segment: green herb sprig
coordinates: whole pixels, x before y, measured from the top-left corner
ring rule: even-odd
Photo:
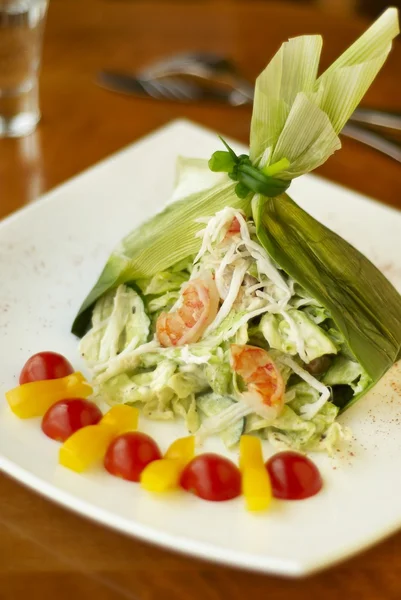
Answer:
[[[285,181],[271,176],[280,171],[285,170],[290,163],[284,158],[274,165],[261,169],[256,168],[252,163],[248,155],[242,154],[238,156],[222,137],[219,136],[221,140],[227,149],[214,152],[208,163],[210,170],[214,172],[226,172],[231,179],[238,182],[235,188],[236,195],[240,198],[244,198],[251,192],[260,194],[269,197],[275,197],[285,192],[288,188],[291,182],[290,180]]]

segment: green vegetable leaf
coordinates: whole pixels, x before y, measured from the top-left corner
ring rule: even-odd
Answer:
[[[234,191],[235,184],[228,182],[202,192],[193,194],[166,207],[163,211],[147,221],[125,237],[110,257],[96,284],[83,303],[73,324],[72,331],[80,337],[84,334],[89,324],[94,303],[106,292],[122,283],[152,276],[167,269],[177,262],[197,253],[200,243],[196,235],[204,226],[196,220],[201,216],[205,217],[215,213],[227,204],[249,213],[250,198],[239,199]]]
[[[391,49],[391,40],[397,36],[399,32],[398,13],[397,9],[393,7],[387,9],[358,40],[347,49],[317,80],[315,87],[320,97],[319,105],[329,117],[335,131],[339,133],[345,124],[371,84],[384,63]]]
[[[217,151],[213,153],[213,154],[208,163],[210,170],[214,172],[226,172],[228,173],[232,171],[235,165],[235,162],[229,152],[223,151]]]
[[[239,159],[234,151],[229,145],[222,137],[223,136],[219,136],[220,139],[226,148],[234,163],[235,162]]]
[[[128,346],[132,350],[146,342],[149,332],[150,321],[145,311],[143,301],[136,291],[124,285],[120,285],[117,290],[107,293],[97,301],[93,315],[93,327],[82,340],[80,346],[81,355],[90,363],[104,362],[111,359],[119,354]]]
[[[162,271],[154,275],[153,277],[144,279],[138,279],[136,282],[141,291],[145,295],[158,295],[173,291],[179,290],[184,282],[189,278],[189,273],[186,274],[179,272]]]
[[[243,183],[239,182],[235,187],[235,192],[237,196],[241,199],[245,199],[249,194],[250,192],[249,188]]]
[[[401,296],[379,270],[357,250],[343,239],[313,218],[287,196],[279,198],[267,199],[259,196],[254,198],[252,207],[259,240],[273,259],[298,283],[329,312],[337,327],[344,337],[345,343],[373,382],[377,382],[395,361],[401,357]]]
[[[300,357],[308,363],[321,356],[328,354],[337,354],[337,349],[330,338],[323,329],[316,324],[304,313],[301,310],[291,309],[286,312],[292,321],[291,325],[280,315],[267,313],[261,318],[260,328],[270,347],[281,351],[287,354],[294,355],[298,354],[298,338],[302,341],[304,356]]]
[[[220,138],[228,149],[228,152],[222,151],[218,151],[214,153],[209,161],[209,168],[213,171],[226,171],[231,180],[239,182],[235,188],[235,192],[240,199],[244,198],[251,192],[260,193],[266,196],[273,197],[284,192],[290,186],[290,182],[270,177],[289,165],[289,161],[285,158],[279,161],[270,167],[266,167],[261,170],[252,165],[248,155],[237,156],[224,140]]]
[[[399,32],[397,8],[389,8],[361,37],[317,79],[317,73],[322,45],[321,36],[301,36],[285,42],[256,81],[254,104],[251,127],[250,156],[252,163],[262,169],[285,158],[289,160],[289,165],[279,173],[280,179],[291,179],[316,168],[327,160],[330,155],[341,147],[338,135],[380,70],[391,48],[391,41]]]

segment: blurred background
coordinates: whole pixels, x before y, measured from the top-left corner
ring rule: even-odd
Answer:
[[[185,117],[244,142],[248,141],[251,106],[232,107],[217,103],[183,103],[139,98],[110,91],[99,86],[99,72],[106,70],[135,74],[155,61],[180,53],[194,51],[212,52],[231,60],[245,79],[252,83],[285,39],[302,34],[320,33],[325,38],[320,66],[322,70],[356,39],[389,4],[383,0],[50,0],[44,36],[40,89],[41,120],[35,134],[19,139],[0,140],[0,180],[4,189],[0,202],[0,218],[58,184],[172,119]],[[399,194],[399,163],[353,140],[346,139],[343,152],[337,153],[319,169],[319,173],[393,205],[397,205]],[[362,102],[364,106],[391,111],[401,111],[400,56],[400,41],[396,40],[388,61]],[[376,178],[366,178],[366,171],[386,169],[386,186]],[[393,5],[400,5],[400,0],[394,0]]]
[[[314,7],[318,10],[334,13],[345,14],[352,16],[356,14],[360,14],[375,17],[379,15],[383,10],[389,6],[394,6],[400,8],[401,4],[400,0],[395,0],[389,3],[384,0],[281,0],[291,4],[306,4]],[[241,0],[203,0],[207,4],[228,4],[237,2]],[[199,0],[180,0],[184,4],[197,3]],[[261,2],[262,0],[248,0],[250,4],[253,2]],[[126,0],[125,1],[134,3],[138,0]],[[148,4],[154,0],[147,0]],[[263,0],[267,3],[271,2],[269,0]],[[112,3],[115,0],[107,0]]]

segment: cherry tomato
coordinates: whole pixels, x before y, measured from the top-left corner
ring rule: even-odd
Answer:
[[[95,403],[81,398],[69,398],[57,402],[51,406],[45,414],[42,420],[42,431],[49,437],[58,441],[64,442],[76,431],[88,425],[95,425],[102,419],[102,413]]]
[[[203,499],[211,501],[222,501],[229,500],[238,496],[241,494],[241,476],[238,467],[228,459],[213,453],[204,453],[194,458],[185,468],[181,476],[180,483],[181,487]]]
[[[141,473],[149,463],[162,458],[162,454],[156,442],[149,436],[143,433],[137,432],[129,432],[114,439],[108,448],[104,461],[104,466],[111,474],[130,481],[139,482]]]
[[[323,484],[321,476],[317,468],[310,459],[298,453],[291,451],[285,451],[272,456],[266,463],[266,467],[270,476],[272,486],[273,496],[277,498],[289,500],[298,500],[310,497],[318,493],[322,487]]]
[[[19,380],[20,385],[35,381],[55,379],[66,377],[74,372],[72,365],[68,362],[66,358],[59,354],[54,352],[40,352],[29,358],[22,369]]]

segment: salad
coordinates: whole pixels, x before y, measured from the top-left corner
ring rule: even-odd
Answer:
[[[239,465],[216,453],[195,454],[195,436],[191,435],[173,440],[163,455],[155,439],[138,430],[139,410],[126,404],[112,406],[103,414],[95,403],[87,397],[93,393],[92,388],[63,355],[50,351],[42,351],[30,357],[24,365],[20,374],[20,385],[6,392],[6,399],[12,412],[21,419],[41,418],[41,429],[48,438],[60,443],[58,461],[61,466],[79,474],[102,466],[109,474],[140,485],[146,491],[159,494],[182,490],[210,502],[228,501],[243,495],[248,511],[264,511],[269,509],[273,498],[284,500],[303,500],[317,494],[323,486],[323,480],[315,464],[304,455],[291,451],[277,453],[265,462],[261,440],[255,436],[241,435],[239,443]]]
[[[361,365],[347,355],[342,337],[328,312],[300,286],[275,265],[257,239],[254,223],[237,210],[226,207],[207,221],[198,255],[192,261],[137,281],[138,289],[122,284],[100,298],[93,309],[93,326],[81,341],[80,351],[91,368],[101,396],[109,403],[135,403],[149,418],[172,419],[176,416],[184,416],[189,431],[201,435],[220,432],[227,446],[235,445],[243,432],[257,431],[272,443],[300,449],[332,448],[345,432],[335,420],[345,393],[349,397],[359,393],[371,382]]]
[[[209,161],[180,158],[174,200],[160,213],[129,234],[112,254],[99,279],[82,306],[73,325],[73,332],[82,337],[79,351],[89,367],[97,395],[111,405],[129,404],[138,408],[149,418],[167,420],[182,417],[199,441],[218,433],[229,448],[236,445],[244,433],[256,434],[278,447],[299,450],[324,450],[330,453],[349,433],[337,420],[338,414],[363,396],[401,356],[401,297],[384,276],[362,254],[299,207],[286,193],[293,179],[318,167],[341,146],[338,135],[383,64],[398,32],[397,9],[388,9],[371,28],[318,78],[317,73],[322,42],[320,36],[303,36],[286,41],[257,80],[251,128],[249,155],[238,155],[223,141],[226,148],[215,152]]]

